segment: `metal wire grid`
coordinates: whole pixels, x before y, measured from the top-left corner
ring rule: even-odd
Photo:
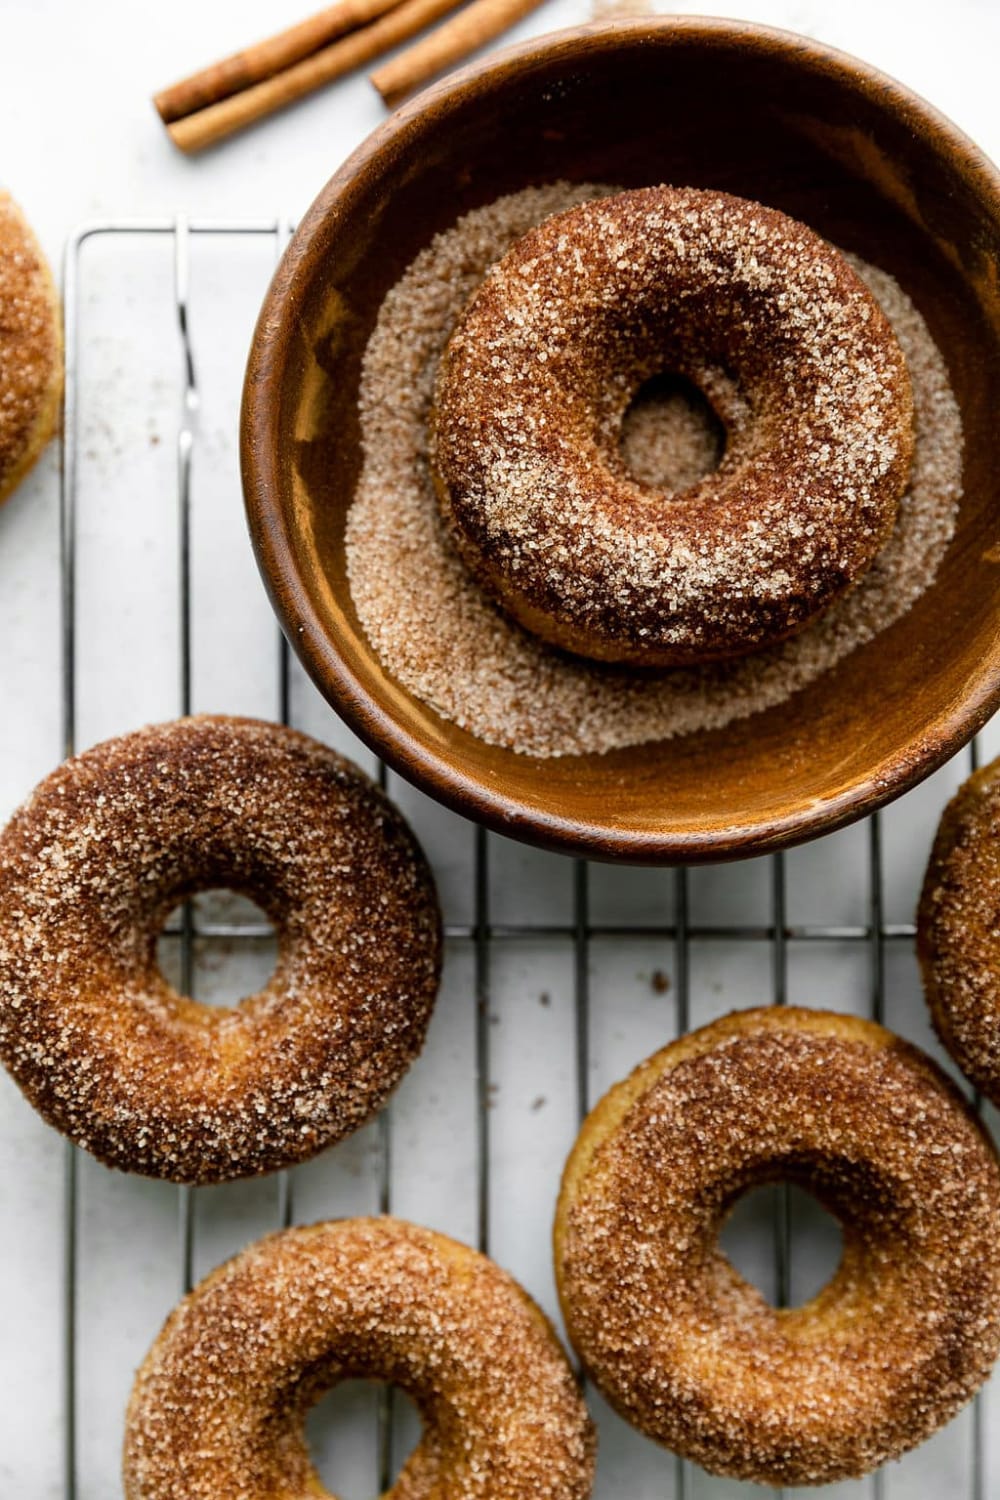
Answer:
[[[675,869],[673,911],[662,926],[592,923],[589,918],[589,863],[574,860],[572,922],[564,924],[493,923],[490,914],[489,836],[481,826],[475,829],[473,921],[445,926],[445,938],[471,943],[474,957],[478,1247],[488,1254],[490,1246],[490,977],[492,944],[527,938],[569,939],[573,950],[577,1110],[581,1119],[588,1112],[590,944],[593,939],[661,938],[673,944],[676,1023],[679,1034],[690,1026],[690,944],[696,940],[765,942],[770,946],[772,1004],[786,1004],[789,947],[835,940],[868,947],[871,1017],[882,1022],[885,1011],[885,944],[914,940],[913,923],[885,923],[881,827],[878,813],[868,821],[868,921],[862,925],[787,924],[785,862],[782,853],[770,856],[770,921],[765,925],[691,923],[686,869]],[[279,259],[294,226],[278,217],[259,221],[211,220],[189,222],[181,215],[171,219],[126,219],[85,224],[69,237],[64,260],[65,385],[60,508],[63,749],[67,757],[76,752],[76,624],[80,251],[94,237],[171,237],[173,241],[173,293],[180,354],[180,414],[176,442],[176,495],[180,590],[179,696],[182,714],[190,712],[192,664],[191,552],[191,474],[201,396],[189,317],[189,271],[192,239],[202,236],[253,237],[271,242]],[[77,1423],[78,1149],[67,1141],[64,1156],[63,1298],[64,1304],[64,1498],[77,1500]],[[172,933],[180,939],[182,987],[192,994],[196,938],[253,939],[271,935],[265,924],[197,923],[190,902]],[[790,1224],[787,1195],[781,1193],[775,1207],[775,1282],[779,1305],[788,1302],[790,1272]],[[185,1293],[192,1285],[193,1189],[177,1188],[177,1212],[180,1290]],[[392,1391],[381,1390],[377,1426],[377,1470],[383,1491],[392,1482]],[[391,1107],[378,1118],[378,1211],[391,1211]],[[973,1406],[970,1500],[986,1500],[983,1404],[978,1396]],[[278,718],[287,725],[291,718],[289,646],[278,631]],[[277,1225],[284,1228],[294,1220],[293,1176],[285,1170],[277,1178]],[[676,1500],[690,1500],[692,1469],[677,1458],[674,1479]],[[884,1472],[874,1475],[875,1500],[883,1500]],[[968,751],[970,770],[979,764],[978,744],[973,740]],[[379,762],[378,777],[384,788],[387,768]]]

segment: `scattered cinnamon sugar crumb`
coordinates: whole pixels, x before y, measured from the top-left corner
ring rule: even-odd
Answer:
[[[465,303],[487,270],[523,233],[549,215],[614,190],[605,187],[559,184],[524,190],[469,213],[425,248],[386,298],[365,355],[360,398],[365,463],[347,525],[347,561],[352,596],[364,629],[387,668],[403,685],[442,715],[486,741],[539,757],[593,753],[719,727],[782,702],[902,616],[932,581],[954,530],[961,479],[962,426],[943,360],[916,308],[890,275],[849,257],[886,312],[906,356],[915,395],[916,445],[911,481],[893,535],[861,582],[821,619],[788,642],[741,660],[650,676],[571,659],[529,635],[497,610],[481,593],[444,535],[427,463],[428,416],[439,358]],[[673,419],[664,433],[663,463],[697,464],[709,438],[704,431]],[[643,439],[644,464],[652,461],[648,431]]]
[[[652,974],[650,980],[651,989],[657,994],[661,995],[667,993],[670,988],[670,978],[663,970],[657,969]]]

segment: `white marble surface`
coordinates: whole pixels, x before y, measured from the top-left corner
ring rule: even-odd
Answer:
[[[147,102],[154,88],[243,42],[295,19],[298,8],[267,0],[213,6],[180,0],[161,10],[116,0],[0,0],[0,170],[58,263],[68,231],[85,220],[150,213],[293,218],[384,112],[359,76],[195,162],[173,153]],[[83,256],[78,744],[178,711],[174,469],[179,374],[167,244],[124,247],[94,240]],[[271,267],[270,245],[199,243],[193,264],[192,327],[204,398],[195,468],[194,707],[271,714],[276,711],[275,630],[244,536],[233,438],[241,369],[256,307]],[[568,942],[509,942],[492,964],[491,1250],[552,1310],[554,1302],[547,1236],[558,1172],[575,1130],[572,951]],[[61,1361],[61,1143],[0,1076],[0,1495],[63,1500]],[[176,1196],[172,1188],[125,1179],[84,1160],[79,1171],[79,1500],[116,1496],[122,1410],[133,1370],[177,1293]],[[0,816],[5,816],[61,754],[56,450],[0,513]],[[1000,8],[986,0],[941,3],[859,0],[764,1],[725,7],[727,12],[813,34],[867,58],[922,92],[997,156],[1000,152],[994,69],[1000,49]],[[470,1240],[475,1235],[472,954],[454,943],[427,1052],[392,1105],[392,1208]],[[672,1034],[675,991],[660,992],[652,976],[672,973],[674,954],[654,928],[670,918],[672,875],[596,868],[591,879],[594,922],[647,921],[654,930],[639,944],[606,939],[592,945],[592,1096]],[[864,921],[867,831],[858,827],[788,857],[790,921]],[[570,864],[491,837],[491,906],[495,921],[565,922],[572,909]],[[368,1391],[353,1389],[324,1404],[313,1434],[323,1473],[343,1500],[367,1500],[374,1492],[374,1409]],[[889,921],[908,921],[934,821],[965,761],[945,769],[885,816]],[[371,1209],[376,1203],[376,1140],[371,1128],[296,1174],[296,1215],[305,1219]],[[771,996],[766,945],[699,943],[692,952],[692,1020]],[[266,1181],[197,1195],[195,1263],[198,1274],[275,1223],[276,1185]],[[470,920],[472,829],[399,782],[392,783],[434,860],[449,921]],[[865,952],[835,944],[792,947],[789,999],[865,1011],[870,983]],[[598,1496],[664,1500],[676,1493],[672,1459],[604,1416]],[[972,1422],[968,1414],[886,1476],[887,1500],[961,1495],[969,1479]],[[693,921],[767,921],[770,909],[769,864],[694,872],[691,891]],[[898,943],[888,951],[888,1021],[909,1036],[930,1043],[911,951]],[[206,998],[246,991],[268,964],[266,946],[251,954],[203,953],[197,984]],[[293,717],[302,726],[351,750],[351,738],[296,673]],[[741,1263],[766,1281],[770,1263],[767,1215],[747,1211],[737,1237]],[[796,1234],[795,1287],[807,1286],[833,1241],[806,1213]],[[1000,1404],[987,1397],[986,1495],[1000,1492]],[[520,32],[525,35],[585,18],[581,0],[551,0]],[[691,1494],[701,1500],[734,1494],[741,1488],[692,1474]],[[871,1496],[871,1480],[833,1493]]]

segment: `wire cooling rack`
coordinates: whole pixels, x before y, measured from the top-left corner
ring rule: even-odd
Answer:
[[[435,1042],[374,1126],[303,1169],[239,1189],[169,1189],[111,1176],[68,1145],[64,1151],[63,1500],[92,1500],[115,1493],[122,1392],[171,1304],[209,1265],[269,1228],[362,1209],[399,1212],[458,1234],[501,1259],[555,1315],[547,1245],[559,1167],[582,1115],[612,1081],[670,1036],[741,1004],[828,1003],[885,1021],[932,1049],[912,961],[912,896],[942,801],[977,758],[977,747],[889,812],[804,850],[724,869],[663,872],[613,869],[525,850],[437,808],[385,771],[327,714],[272,624],[258,617],[252,643],[231,670],[275,716],[329,737],[377,773],[417,826],[442,880],[448,958]],[[65,754],[81,749],[81,705],[102,664],[81,668],[81,578],[94,565],[104,504],[94,434],[114,454],[116,410],[87,414],[122,386],[97,387],[87,361],[95,349],[112,364],[151,321],[178,377],[157,388],[157,406],[173,411],[174,479],[160,463],[158,493],[136,496],[132,516],[160,515],[155,552],[172,531],[176,709],[235,707],[231,701],[198,701],[195,684],[200,639],[196,595],[224,601],[213,617],[218,630],[231,584],[211,581],[231,548],[246,548],[232,449],[206,423],[202,353],[225,341],[215,325],[240,247],[252,245],[260,291],[291,230],[283,221],[200,222],[168,219],[90,223],[71,236],[65,257],[66,389],[61,502],[62,684]],[[809,1296],[837,1250],[830,1223],[797,1194],[753,1195],[737,1214],[726,1245],[740,1266],[781,1303]],[[323,1403],[310,1429],[321,1470],[344,1500],[359,1500],[386,1489],[413,1436],[413,1413],[391,1392],[379,1390]],[[990,1494],[990,1393],[939,1435],[900,1465],[830,1493],[886,1497]],[[601,1439],[599,1500],[713,1500],[755,1488],[712,1479],[633,1434],[594,1398]],[[267,958],[268,925],[194,902],[172,919],[166,939],[180,987],[201,997],[210,987],[212,945],[227,963]],[[106,1214],[127,1224],[121,1303],[134,1317],[128,1336],[116,1337],[115,1297],[103,1300],[99,1338],[85,1315],[89,1288],[107,1274],[87,1226]],[[199,542],[197,480],[200,463],[228,470],[228,544]],[[89,583],[86,620],[101,616],[100,640],[128,637],[130,615],[117,622],[121,589]],[[245,306],[220,361],[233,413],[250,326]],[[215,269],[209,295],[192,298],[192,268],[210,249]],[[129,268],[149,250],[158,268],[129,291]],[[115,713],[128,728],[130,696],[146,701],[135,677]],[[467,1108],[456,1126],[453,1100],[467,1090]],[[155,1244],[141,1226],[154,1213]],[[172,1218],[173,1249],[163,1234]]]

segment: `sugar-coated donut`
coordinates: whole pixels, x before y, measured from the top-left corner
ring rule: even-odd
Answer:
[[[927,867],[917,916],[917,945],[925,991],[935,1029],[952,1057],[970,1080],[995,1104],[1000,1104],[1000,763],[999,759],[974,774],[964,783],[943,813]]]
[[[905,360],[887,318],[846,259],[807,227],[773,210],[722,192],[648,187],[581,204],[529,231],[493,268],[471,300],[440,362],[432,424],[431,462],[444,516],[459,551],[481,586],[526,628],[561,648],[596,659],[667,667],[740,655],[789,637],[832,604],[869,566],[892,531],[912,456],[912,400]],[[641,482],[627,471],[619,449],[623,417],[640,385],[665,369],[688,378],[708,396],[728,433],[719,470],[687,489],[671,495]]]
[[[4,190],[0,190],[0,504],[4,501],[32,467],[57,427],[63,384],[63,359],[60,306],[51,272],[36,239],[19,207]]]
[[[514,1280],[486,1257],[441,1235],[391,1218],[347,1220],[291,1229],[264,1239],[214,1271],[172,1313],[138,1373],[128,1411],[124,1449],[125,1500],[279,1500],[327,1494],[313,1468],[303,1434],[305,1412],[326,1389],[345,1378],[369,1377],[399,1386],[413,1399],[423,1419],[424,1433],[385,1500],[585,1500],[592,1487],[594,1442],[592,1427],[565,1355],[544,1315]]]
[[[715,1473],[778,1487],[856,1478],[914,1446],[949,1419],[984,1381],[1000,1346],[1000,1170],[990,1139],[956,1088],[924,1053],[870,1021],[793,1007],[734,1013],[667,1046],[609,1092],[586,1121],[565,1170],[555,1229],[557,1278],[568,1334],[605,1398],[642,1431]],[[737,1197],[757,1184],[785,1180],[807,1188],[842,1223],[844,1252],[837,1272],[817,1297],[797,1308],[775,1309],[736,1270],[717,1245],[719,1230]]]
[[[246,719],[199,716],[145,729],[104,743],[63,764],[39,786],[0,836],[0,1057],[31,1103],[52,1124],[111,1166],[177,1181],[203,1183],[262,1173],[303,1160],[352,1131],[383,1103],[421,1047],[436,993],[441,957],[440,919],[430,870],[400,814],[356,768],[326,747],[290,729]],[[266,987],[233,1008],[211,1008],[177,993],[157,968],[156,943],[165,919],[179,900],[217,886],[252,896],[273,920],[278,940],[277,968]]]

